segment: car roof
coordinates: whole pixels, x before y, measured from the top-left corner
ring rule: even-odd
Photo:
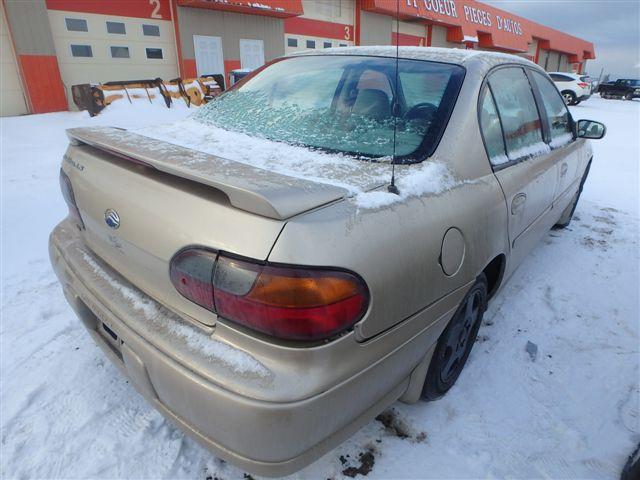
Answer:
[[[338,47],[316,50],[308,50],[294,53],[288,56],[346,55],[362,56],[391,57],[405,59],[422,60],[455,64],[463,66],[468,69],[483,73],[498,65],[512,63],[527,65],[542,70],[538,65],[520,56],[497,52],[466,49],[431,47],[424,47],[366,46],[364,47]]]

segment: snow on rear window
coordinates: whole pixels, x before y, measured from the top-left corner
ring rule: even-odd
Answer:
[[[237,89],[229,92],[203,107],[193,118],[202,123],[262,138],[331,151],[374,157],[386,157],[394,154],[419,159],[437,137],[428,133],[439,131],[444,110],[452,109],[452,98],[461,83],[462,69],[458,66],[403,59],[398,62],[399,75],[398,96],[394,87],[396,60],[388,58],[345,56],[310,56],[289,58],[272,64]]]

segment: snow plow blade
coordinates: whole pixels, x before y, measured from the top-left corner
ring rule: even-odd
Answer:
[[[245,164],[147,137],[124,130],[110,127],[68,129],[67,133],[72,143],[78,145],[85,144],[112,154],[124,159],[179,177],[212,187],[223,192],[228,198],[232,206],[251,213],[278,220],[283,220],[320,206],[327,204],[345,197],[349,193],[345,188],[275,173]]]

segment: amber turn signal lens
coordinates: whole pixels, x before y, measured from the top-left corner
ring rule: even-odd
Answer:
[[[360,286],[351,279],[334,276],[322,276],[322,275],[302,277],[279,276],[263,272],[253,288],[245,298],[268,304],[288,308],[306,308],[326,305],[344,300],[360,293]]]

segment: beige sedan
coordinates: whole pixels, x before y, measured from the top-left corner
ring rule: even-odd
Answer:
[[[421,48],[392,48],[334,48],[280,59],[259,70],[195,114],[188,137],[204,134],[214,139],[204,151],[131,132],[107,128],[69,130],[70,145],[64,157],[60,181],[70,214],[50,235],[50,256],[67,298],[94,339],[151,404],[216,455],[253,473],[277,476],[295,472],[334,447],[398,399],[407,402],[440,398],[454,385],[470,353],[487,306],[527,254],[551,227],[565,227],[571,220],[593,156],[587,138],[602,138],[605,126],[585,119],[575,123],[549,76],[538,66],[514,55]]]

